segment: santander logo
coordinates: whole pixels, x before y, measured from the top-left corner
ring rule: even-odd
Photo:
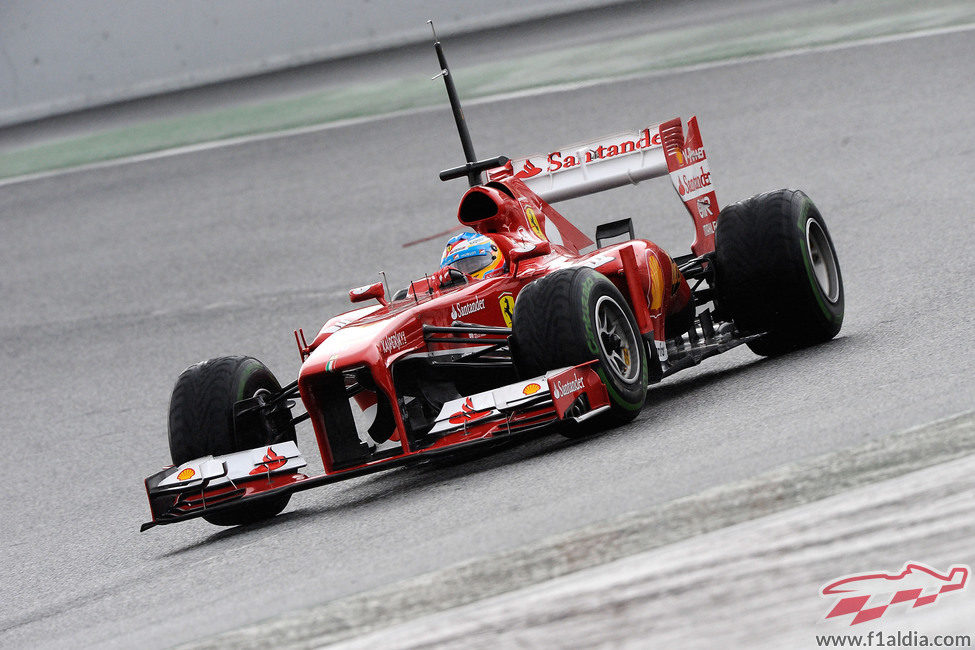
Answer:
[[[515,174],[515,177],[521,179],[530,178],[535,176],[543,171],[541,168],[533,164],[530,159],[526,159],[523,168]]]
[[[471,314],[483,310],[485,306],[485,301],[483,298],[479,298],[469,303],[463,304],[456,304],[451,307],[451,318],[454,320]]]
[[[570,395],[581,390],[585,387],[583,378],[577,376],[564,383],[555,380],[552,392],[553,396],[557,399]]]
[[[609,137],[562,150],[553,151],[546,156],[534,156],[536,160],[543,159],[541,168],[529,158],[513,162],[512,167],[515,177],[521,179],[529,179],[543,172],[553,174],[578,167],[641,152],[645,150],[660,147],[662,143],[658,127],[648,127],[638,131]]]
[[[448,421],[452,424],[464,424],[468,422],[482,418],[490,414],[491,408],[479,410],[474,408],[471,397],[467,397],[461,406],[461,410],[450,416]]]
[[[272,447],[268,447],[262,462],[256,465],[248,474],[255,475],[267,473],[280,468],[286,464],[287,458],[274,452]]]
[[[702,165],[689,174],[679,173],[677,175],[678,184],[677,188],[678,192],[681,196],[698,191],[711,186],[710,171]]]

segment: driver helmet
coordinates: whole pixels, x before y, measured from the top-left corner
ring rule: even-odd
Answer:
[[[440,268],[453,267],[477,279],[483,279],[495,273],[503,271],[506,266],[504,257],[494,242],[489,238],[480,234],[465,232],[451,238],[447,243],[441,259]]]

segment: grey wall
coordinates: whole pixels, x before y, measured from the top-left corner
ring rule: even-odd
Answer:
[[[611,4],[616,0],[428,0],[424,2],[385,0],[27,0],[0,0],[0,126],[92,106],[414,41],[430,36],[425,20],[433,18],[441,32],[469,30],[588,7]]]

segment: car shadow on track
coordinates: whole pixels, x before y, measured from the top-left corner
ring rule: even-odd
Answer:
[[[460,453],[456,456],[414,466],[397,468],[331,486],[345,488],[317,503],[309,503],[265,521],[249,525],[221,529],[199,542],[167,552],[161,557],[170,557],[218,542],[280,526],[302,524],[306,521],[319,525],[328,515],[337,515],[393,500],[407,500],[434,487],[514,464],[563,453],[578,447],[589,447],[619,436],[631,435],[634,430],[646,429],[648,422],[659,414],[653,411],[671,408],[682,398],[779,365],[786,366],[800,358],[813,359],[821,354],[833,354],[855,343],[854,337],[841,337],[822,345],[771,358],[754,356],[729,367],[701,370],[680,379],[668,379],[648,391],[647,410],[633,423],[600,431],[582,438],[568,439],[551,430],[530,434]]]
[[[506,441],[496,445],[484,446],[449,461],[445,458],[435,463],[425,463],[410,467],[402,467],[323,488],[341,486],[345,488],[341,493],[333,493],[334,498],[325,503],[308,503],[264,521],[242,526],[222,528],[205,538],[192,544],[163,553],[159,558],[171,558],[215,543],[284,525],[292,525],[306,520],[320,525],[324,517],[361,509],[393,499],[409,499],[411,494],[420,493],[435,486],[563,450],[586,441],[565,439],[553,430]]]
[[[661,383],[649,388],[647,398],[647,406],[654,406],[672,399],[686,396],[692,392],[707,389],[712,386],[728,383],[731,378],[743,378],[753,373],[762,372],[778,367],[785,367],[798,361],[819,361],[821,356],[828,361],[828,357],[857,344],[857,336],[839,336],[831,340],[808,348],[797,350],[773,357],[751,356],[733,366],[721,368],[707,369],[707,360],[692,374],[684,374],[666,379]]]
[[[445,459],[436,465],[432,463],[394,469],[381,473],[350,480],[341,494],[334,494],[317,503],[308,503],[264,521],[243,526],[221,528],[202,540],[161,554],[159,558],[170,558],[220,542],[238,537],[245,538],[253,533],[280,526],[300,524],[307,520],[309,524],[319,525],[328,517],[356,511],[393,500],[405,500],[437,486],[470,476],[556,453],[594,440],[607,431],[586,438],[574,440],[564,438],[554,431],[540,433],[494,446],[486,446],[448,463]]]

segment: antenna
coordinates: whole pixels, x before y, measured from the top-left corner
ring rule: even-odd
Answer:
[[[434,45],[441,71],[439,76],[443,78],[456,125],[458,130],[467,163],[472,164],[476,162],[476,157],[473,146],[456,90],[441,44],[439,40],[432,20],[427,20],[432,29],[435,41]],[[470,169],[467,174],[470,187],[480,184],[480,173]]]
[[[438,77],[443,78],[455,122],[464,152],[466,165],[446,170],[440,172],[440,178],[445,181],[467,175],[469,186],[473,187],[481,184],[481,172],[501,166],[507,163],[509,159],[503,155],[495,158],[477,161],[470,135],[453,80],[440,42],[432,20],[426,21],[431,27],[435,40],[434,45],[441,71],[434,79]]]

